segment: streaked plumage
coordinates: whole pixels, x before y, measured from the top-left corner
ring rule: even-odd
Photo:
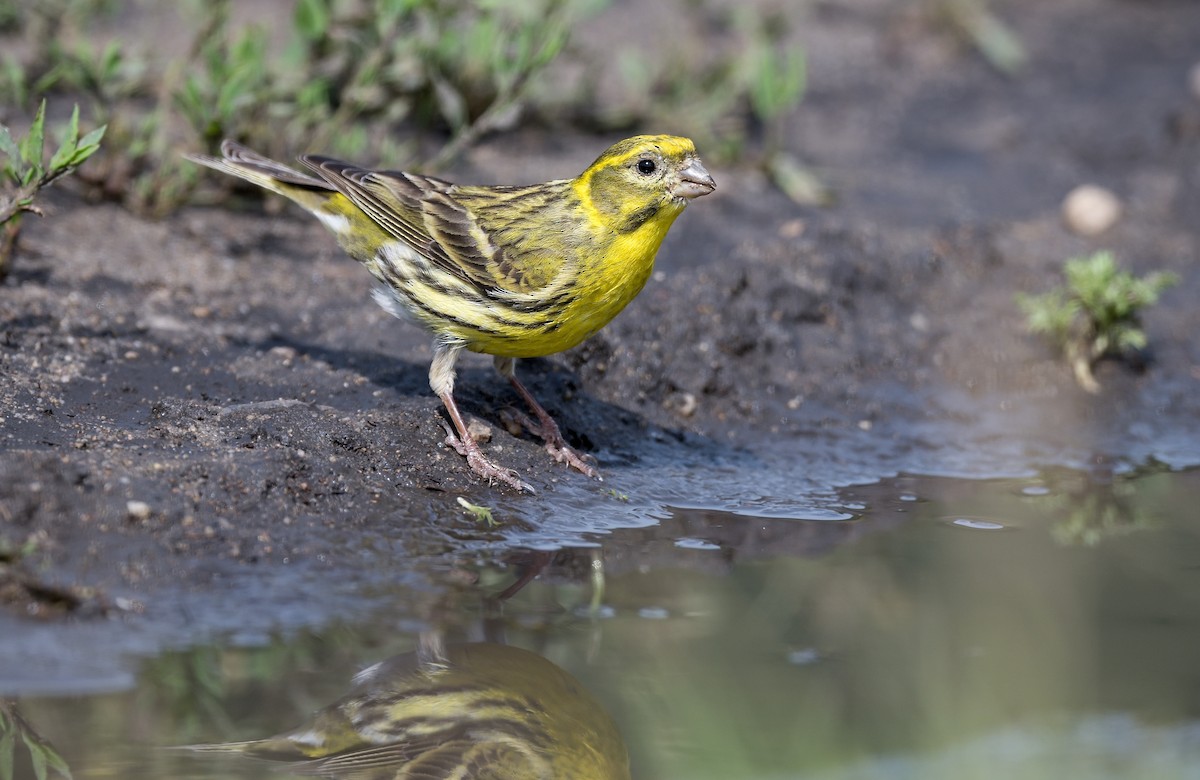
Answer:
[[[627,750],[611,717],[575,678],[538,654],[505,645],[481,643],[427,649],[391,658],[357,675],[354,690],[297,728],[274,737],[252,741],[191,747],[196,751],[231,753],[286,763],[287,772],[359,780],[629,780]]]
[[[462,349],[494,355],[496,364],[530,406],[538,420],[527,425],[542,436],[555,458],[595,477],[596,471],[566,445],[555,423],[514,375],[515,359],[549,355],[573,347],[604,326],[640,292],[652,271],[655,254],[672,223],[690,199],[711,192],[715,185],[697,157],[691,140],[670,136],[639,136],[614,144],[578,177],[528,186],[464,186],[413,173],[368,170],[316,155],[299,159],[318,176],[302,173],[226,140],[221,157],[191,156],[192,160],[252,182],[299,203],[331,229],[346,252],[364,264],[380,284],[374,297],[390,312],[418,322],[436,337],[429,382],[446,406],[457,432],[448,439],[480,474],[520,489],[533,490],[511,471],[491,463],[469,436],[453,399],[454,362]]]

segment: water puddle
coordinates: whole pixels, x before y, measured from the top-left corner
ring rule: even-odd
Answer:
[[[374,610],[318,629],[255,626],[131,663],[132,678],[99,692],[85,681],[45,680],[53,696],[25,690],[0,706],[17,778],[35,777],[31,755],[61,756],[75,778],[246,778],[267,776],[274,768],[333,777],[394,777],[404,761],[480,762],[507,768],[501,776],[620,777],[627,752],[634,777],[677,778],[1200,778],[1200,664],[1200,530],[1191,511],[1200,498],[1200,471],[1156,471],[1099,478],[1061,469],[1019,479],[979,481],[906,477],[839,491],[829,510],[840,519],[796,520],[692,507],[667,510],[656,524],[590,537],[586,546],[452,555],[432,588],[399,577],[395,592],[374,595]],[[234,747],[181,752],[167,747],[248,742]]]

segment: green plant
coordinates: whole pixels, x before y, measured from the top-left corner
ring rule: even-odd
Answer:
[[[113,40],[101,47],[94,45],[86,31],[99,14],[118,11],[119,0],[50,0],[42,6],[36,3],[23,14],[27,35],[40,43],[27,48],[24,61],[7,55],[0,66],[0,95],[19,105],[27,104],[30,96],[53,91],[75,94],[93,124],[106,125],[108,142],[79,177],[100,194],[121,200],[135,211],[163,212],[186,200],[186,191],[164,209],[155,208],[158,200],[139,197],[148,190],[158,190],[157,182],[185,181],[190,173],[172,162],[175,155],[170,155],[166,103],[176,73],[181,67],[178,62],[164,70],[150,68],[147,58],[134,54],[128,42]],[[181,188],[169,184],[160,188],[171,193]]]
[[[1050,530],[1054,539],[1061,544],[1093,547],[1106,540],[1117,538],[1138,531],[1153,528],[1157,519],[1136,501],[1137,486],[1127,479],[1116,479],[1110,485],[1092,484],[1048,502],[1059,506],[1061,510]]]
[[[1077,257],[1064,264],[1065,286],[1040,295],[1019,294],[1016,301],[1025,314],[1030,332],[1043,335],[1066,357],[1080,386],[1092,394],[1100,391],[1092,370],[1095,363],[1105,356],[1121,357],[1146,346],[1147,338],[1140,325],[1140,313],[1146,307],[1154,304],[1162,292],[1177,283],[1178,278],[1172,273],[1154,272],[1139,278],[1119,268],[1111,251],[1100,251],[1088,257]]]
[[[430,166],[443,165],[483,133],[510,125],[522,110],[532,78],[551,63],[563,49],[570,29],[584,11],[575,0],[533,0],[473,3],[454,0],[296,0],[288,43],[279,56],[266,53],[264,33],[253,28],[230,35],[220,3],[211,5],[214,20],[197,39],[197,56],[175,97],[175,103],[205,146],[213,148],[222,137],[235,137],[270,155],[288,155],[303,147],[352,156],[362,153],[370,140],[382,145],[400,122],[427,129],[446,129],[451,134]],[[394,144],[385,151],[403,155],[407,150]]]
[[[763,171],[778,188],[798,203],[824,205],[832,199],[829,191],[809,168],[784,148],[785,120],[802,103],[807,87],[807,62],[804,50],[790,38],[789,15],[766,13],[734,4],[727,6],[696,0],[693,11],[723,41],[707,46],[709,54],[699,56],[694,49],[655,55],[656,64],[637,48],[621,51],[617,56],[618,75],[625,84],[618,96],[608,103],[594,99],[599,85],[588,84],[582,93],[589,96],[573,109],[588,111],[585,122],[624,129],[641,126],[684,127],[707,158],[727,162],[748,159]],[[749,152],[758,139],[757,153]]]
[[[47,163],[44,159],[46,102],[43,100],[25,137],[19,140],[14,139],[7,127],[0,125],[0,154],[6,158],[0,173],[0,279],[5,275],[18,240],[22,215],[27,212],[43,214],[34,202],[40,190],[72,172],[98,150],[105,131],[104,125],[80,137],[78,104],[74,109],[62,141]]]
[[[784,148],[784,120],[802,101],[807,88],[807,61],[804,51],[783,41],[781,32],[787,28],[781,19],[765,18],[742,9],[745,20],[740,24],[752,45],[742,57],[748,101],[753,116],[763,126],[765,135],[761,166],[776,186],[795,202],[804,205],[828,205],[832,200],[832,194],[811,169]]]
[[[494,528],[500,524],[494,520],[493,514],[490,508],[483,506],[474,504],[462,497],[458,497],[457,502],[468,514],[472,515],[477,523],[484,523],[489,528]]]
[[[429,161],[425,168],[440,168],[485,133],[513,126],[532,100],[535,77],[557,60],[575,24],[608,0],[294,0],[291,23],[280,46],[270,46],[264,29],[230,25],[231,0],[185,3],[192,39],[185,51],[153,70],[129,41],[117,40],[101,48],[90,43],[89,24],[100,13],[115,10],[119,0],[18,0],[8,25],[36,44],[0,57],[0,100],[18,105],[50,89],[75,93],[94,123],[109,126],[108,143],[86,173],[88,184],[136,211],[162,216],[190,198],[197,178],[194,167],[181,164],[179,152],[199,147],[214,149],[223,137],[235,138],[267,154],[287,158],[304,149],[360,158],[369,149],[392,165],[410,165],[418,158]],[[440,137],[439,146],[417,152],[417,138]]]
[[[78,52],[71,51],[64,42],[69,36],[65,31],[87,27],[100,16],[116,10],[117,0],[8,0],[0,3],[0,30],[18,32],[27,43],[25,60],[20,60],[7,52],[0,63],[4,76],[0,81],[0,100],[26,106],[31,96],[43,94],[60,81],[67,71],[75,69],[78,63],[72,61]]]
[[[16,702],[11,700],[0,700],[0,780],[12,780],[15,776],[15,757],[17,740],[19,736],[27,751],[36,780],[47,780],[51,771],[68,780],[72,777],[68,764],[46,739],[41,737],[21,715]]]
[[[287,158],[304,149],[360,158],[369,147],[391,165],[411,165],[417,156],[413,130],[446,133],[439,151],[424,154],[426,170],[442,167],[485,133],[511,126],[523,111],[535,76],[559,56],[576,21],[591,10],[582,0],[530,0],[474,3],[458,0],[296,0],[288,39],[280,54],[267,50],[265,33],[255,28],[232,31],[227,26],[228,3],[207,3],[184,76],[171,92],[172,103],[202,146],[213,149],[222,138],[233,137],[266,154]]]
[[[52,90],[76,96],[86,122],[109,127],[105,145],[82,174],[92,189],[138,212],[164,215],[191,198],[197,181],[194,167],[180,164],[180,152],[215,148],[222,138],[231,137],[269,156],[287,159],[304,150],[397,167],[441,168],[485,134],[507,129],[531,114],[549,125],[568,119],[591,130],[682,128],[697,141],[707,159],[750,160],[796,201],[823,203],[830,197],[815,175],[783,148],[785,121],[805,97],[806,59],[790,34],[790,13],[769,14],[711,0],[692,0],[687,25],[707,37],[701,54],[693,38],[677,51],[646,54],[641,48],[615,52],[625,87],[600,93],[597,73],[612,74],[584,57],[582,21],[605,8],[612,0],[294,0],[282,31],[233,26],[230,0],[182,2],[191,41],[159,67],[150,67],[150,53],[126,37],[97,45],[93,27],[130,4],[121,0],[10,0],[12,12],[0,21],[31,44],[0,53],[0,103],[29,107],[30,99]]]
[[[947,23],[969,42],[980,54],[988,64],[1001,73],[1012,76],[1023,70],[1029,60],[1024,44],[1014,31],[988,8],[987,0],[936,0],[938,10]]]
[[[194,67],[190,67],[180,86],[172,94],[173,103],[195,132],[205,147],[213,147],[226,137],[239,131],[248,119],[261,120],[265,118],[260,105],[269,94],[272,79],[267,67],[267,38],[264,31],[256,27],[247,28],[233,38],[225,34],[229,3],[214,3],[207,23],[202,25],[203,33],[197,37]]]

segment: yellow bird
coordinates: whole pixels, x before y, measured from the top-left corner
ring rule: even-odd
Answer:
[[[612,718],[574,677],[541,656],[523,649],[488,643],[444,646],[423,644],[418,651],[390,658],[360,673],[350,694],[317,712],[307,723],[275,737],[244,742],[190,746],[189,751],[230,753],[285,763],[287,772],[353,780],[630,780],[627,749]]]
[[[430,385],[445,405],[455,429],[446,439],[480,476],[521,490],[534,491],[513,471],[491,462],[469,434],[453,397],[456,358],[463,349],[488,354],[538,419],[526,422],[556,460],[598,478],[596,469],[567,445],[556,423],[515,375],[515,359],[550,355],[575,346],[607,324],[640,292],[651,274],[654,258],[668,230],[690,200],[714,191],[715,184],[689,139],[664,135],[643,135],[620,141],[605,151],[578,177],[526,186],[465,186],[414,173],[367,170],[325,157],[306,155],[298,159],[317,175],[303,173],[225,140],[221,158],[189,154],[193,161],[252,182],[296,202],[323,222],[350,256],[363,263],[379,283],[374,299],[392,314],[418,323],[434,335],[434,354],[429,373]]]

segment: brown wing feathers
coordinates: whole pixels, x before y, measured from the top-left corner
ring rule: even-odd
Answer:
[[[486,236],[466,209],[453,198],[454,185],[436,178],[403,172],[379,172],[358,168],[337,160],[316,156],[303,156],[299,159],[317,172],[390,234],[403,241],[436,265],[469,283],[487,289],[495,286],[496,281],[488,266],[498,259],[499,250],[489,241],[482,247],[477,235]]]

